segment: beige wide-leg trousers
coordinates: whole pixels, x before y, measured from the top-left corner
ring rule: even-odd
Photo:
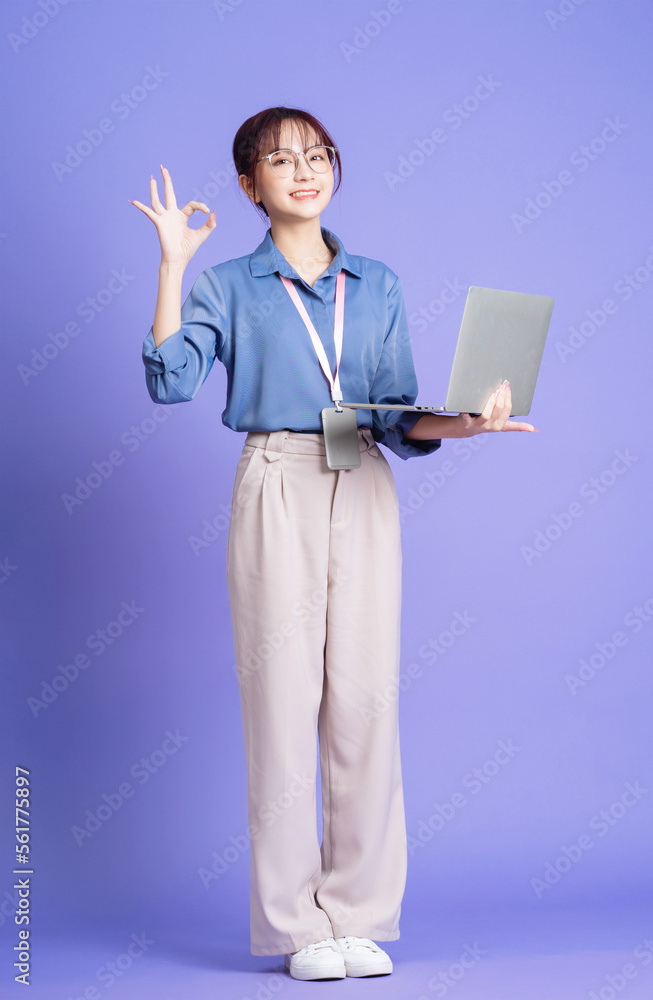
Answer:
[[[360,469],[329,470],[322,434],[284,431],[248,432],[236,470],[227,551],[227,573],[246,754],[250,843],[250,926],[252,955],[288,954],[327,937],[354,935],[387,942],[399,938],[399,918],[407,871],[407,846],[398,725],[401,588],[401,538],[398,501],[393,473],[368,428],[359,428]],[[318,735],[323,799],[323,840],[318,844],[316,798]]]

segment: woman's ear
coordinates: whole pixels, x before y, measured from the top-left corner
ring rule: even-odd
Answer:
[[[253,194],[253,184],[249,178],[244,174],[240,174],[238,180],[242,190],[246,193],[249,198],[257,204],[259,200]]]

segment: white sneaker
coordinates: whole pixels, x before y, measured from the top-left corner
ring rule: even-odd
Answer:
[[[316,943],[309,944],[295,953],[285,955],[285,965],[293,978],[300,980],[333,979],[345,978],[347,974],[345,964],[342,953],[334,938],[330,937]]]
[[[336,943],[341,951],[345,964],[347,976],[354,977],[389,974],[393,972],[393,964],[390,956],[370,939],[356,936],[344,936],[336,939]]]

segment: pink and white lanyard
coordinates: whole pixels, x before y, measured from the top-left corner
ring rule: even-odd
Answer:
[[[340,389],[339,374],[339,368],[342,351],[343,335],[345,280],[345,273],[342,269],[336,277],[334,339],[336,350],[336,365],[335,378],[331,373],[327,357],[322,343],[292,280],[286,277],[279,275],[299,312],[308,330],[323,371],[329,383],[331,390],[331,398],[336,404],[336,409],[340,409],[337,404],[343,397]]]

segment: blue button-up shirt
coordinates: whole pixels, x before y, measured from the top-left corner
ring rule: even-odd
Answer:
[[[221,422],[235,431],[272,431],[287,428],[294,431],[322,432],[321,409],[334,406],[329,387],[305,324],[278,274],[292,279],[322,342],[333,375],[336,363],[334,334],[336,276],[345,269],[344,337],[339,374],[343,401],[415,405],[418,392],[401,283],[397,275],[379,260],[348,254],[337,236],[322,226],[322,237],[338,252],[326,271],[310,286],[285,259],[272,240],[270,228],[254,252],[207,268],[198,276],[181,309],[182,326],[155,348],[152,326],[144,341],[142,355],[150,397],[158,403],[176,403],[193,399],[210,372],[216,356],[227,370],[227,401]],[[404,436],[422,415],[418,411],[382,410],[355,410],[358,425],[370,427],[374,438],[403,459],[431,453],[441,446],[440,439],[417,441]]]

